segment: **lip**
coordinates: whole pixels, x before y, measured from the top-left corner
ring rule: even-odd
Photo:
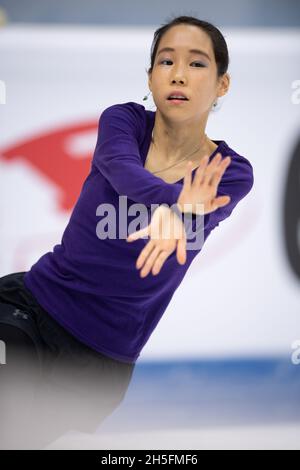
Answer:
[[[169,103],[174,105],[179,104],[187,103],[187,101],[185,100],[176,99],[168,100],[167,98],[167,100]]]
[[[187,98],[186,94],[179,90],[173,90],[167,95],[166,99],[168,100],[168,99],[171,95],[175,95],[182,96],[188,99],[188,96]]]

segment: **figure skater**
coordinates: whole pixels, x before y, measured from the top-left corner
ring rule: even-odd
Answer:
[[[212,230],[231,214],[234,208],[249,192],[253,185],[253,170],[249,161],[229,147],[224,140],[211,140],[205,132],[208,117],[218,98],[226,94],[229,87],[230,77],[227,71],[229,62],[227,44],[221,32],[210,23],[188,16],[181,16],[173,19],[155,31],[151,52],[151,66],[148,71],[148,84],[157,108],[154,112],[135,102],[117,103],[103,110],[99,119],[97,141],[90,169],[61,240],[51,251],[46,253],[27,271],[8,274],[0,279],[0,339],[6,347],[6,364],[0,366],[1,390],[0,446],[5,449],[42,447],[70,429],[91,432],[123,401],[137,360],[195,257],[203,247],[187,250],[189,230],[199,227],[205,241]],[[144,227],[142,223],[132,226],[136,207],[144,207],[149,217]],[[120,207],[125,196],[128,207],[125,223]],[[115,228],[105,233],[105,228],[113,219]],[[186,216],[190,224],[187,229]]]

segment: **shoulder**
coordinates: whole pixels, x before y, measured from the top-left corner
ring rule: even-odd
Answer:
[[[119,130],[125,132],[135,133],[136,137],[141,137],[143,134],[147,125],[147,114],[148,112],[143,105],[141,105],[135,102],[126,102],[124,103],[119,103],[109,106],[103,110],[100,116],[99,121],[99,125],[108,125],[116,131]]]
[[[239,153],[231,148],[225,141],[221,141],[221,149],[220,149],[223,159],[227,156],[231,156],[231,163],[227,168],[222,178],[221,182],[222,186],[230,186],[240,192],[243,197],[251,190],[254,183],[254,178],[253,167],[249,159]]]
[[[134,119],[142,124],[146,121],[147,111],[144,106],[138,103],[134,102],[127,102],[123,103],[119,103],[109,106],[102,111],[101,115],[106,114],[112,116],[118,116],[125,119]]]

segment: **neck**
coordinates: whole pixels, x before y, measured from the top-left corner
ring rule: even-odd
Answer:
[[[171,164],[181,160],[190,155],[192,160],[199,157],[199,153],[204,155],[209,152],[211,145],[209,138],[206,136],[205,131],[206,120],[201,122],[192,123],[184,122],[173,123],[167,122],[156,112],[154,128],[152,133],[153,139],[153,143],[156,148],[164,157],[167,164]]]

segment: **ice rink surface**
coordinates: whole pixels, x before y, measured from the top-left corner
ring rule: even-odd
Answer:
[[[169,449],[200,449],[300,449],[300,367],[291,363],[290,358],[272,358],[268,359],[240,359],[194,361],[138,362],[125,398],[121,404],[99,427],[94,434],[87,434],[72,430],[45,448],[50,449]]]

